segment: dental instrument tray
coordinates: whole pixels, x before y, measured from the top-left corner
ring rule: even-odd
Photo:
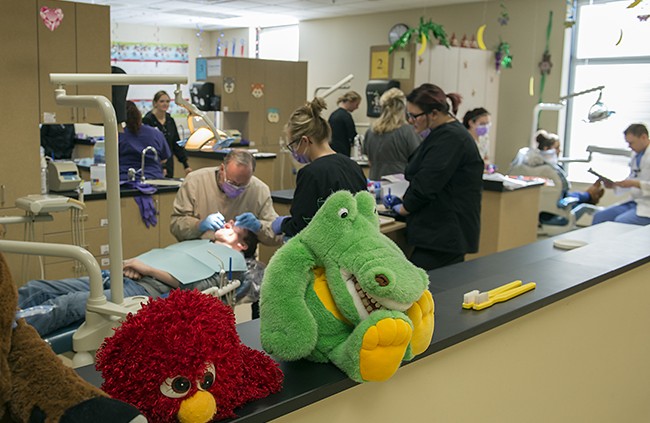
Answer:
[[[64,211],[73,208],[83,209],[85,204],[73,199],[65,196],[57,195],[27,195],[29,196],[18,198],[16,201],[16,207],[27,211],[34,214],[46,213]]]

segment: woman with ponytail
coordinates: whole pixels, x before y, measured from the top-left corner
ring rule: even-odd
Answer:
[[[347,190],[353,193],[367,189],[367,183],[361,167],[347,156],[337,153],[330,147],[331,129],[328,123],[321,115],[322,110],[327,109],[324,99],[317,97],[314,100],[295,110],[290,117],[285,129],[288,139],[287,146],[295,160],[306,165],[298,171],[295,191],[289,216],[279,216],[271,226],[276,234],[282,233],[288,237],[294,236],[304,228],[325,200],[330,194],[339,190]]]
[[[479,244],[483,162],[473,137],[455,116],[462,98],[456,93],[447,94],[439,87],[432,84],[423,84],[407,95],[407,118],[417,132],[425,135],[422,144],[410,158],[405,170],[405,177],[410,183],[402,199],[392,196],[385,196],[384,204],[407,219],[407,241],[414,249],[409,259],[416,265],[428,270],[463,261],[466,253],[477,252]]]
[[[133,167],[137,172],[141,167],[142,152],[146,147],[151,146],[156,149],[157,157],[149,150],[145,156],[145,162],[144,170],[146,179],[159,179],[163,178],[163,165],[167,159],[171,157],[171,152],[163,134],[158,130],[147,125],[143,126],[141,113],[135,104],[130,101],[126,101],[126,126],[123,132],[119,134],[119,140],[118,144],[119,154],[120,180],[124,181],[128,179],[128,169]],[[136,178],[139,180],[141,174],[138,171]]]
[[[381,115],[366,133],[364,140],[363,151],[368,157],[370,168],[369,176],[371,180],[379,180],[384,176],[394,174],[403,174],[409,157],[420,145],[421,139],[412,127],[406,120],[406,96],[399,88],[391,88],[380,96]]]

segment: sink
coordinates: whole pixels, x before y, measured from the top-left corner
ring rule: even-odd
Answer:
[[[182,183],[183,181],[179,179],[166,178],[164,179],[149,179],[145,180],[145,184],[147,184],[155,186],[166,186],[179,187]]]

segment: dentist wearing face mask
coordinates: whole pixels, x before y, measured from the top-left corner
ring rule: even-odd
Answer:
[[[340,190],[347,190],[354,193],[367,189],[367,182],[361,167],[347,156],[335,152],[330,145],[331,129],[328,123],[321,115],[321,111],[327,107],[324,99],[317,97],[314,100],[295,110],[292,114],[286,126],[286,131],[289,141],[287,146],[296,162],[307,165],[298,171],[295,191],[289,216],[278,217],[272,224],[272,228],[275,234],[282,234],[286,237],[293,237],[305,227],[329,195]]]
[[[447,94],[439,87],[432,84],[422,84],[407,96],[407,118],[418,133],[429,132],[420,146],[410,157],[403,176],[410,182],[403,199],[389,194],[384,197],[384,205],[405,217],[407,222],[407,243],[414,249],[409,258],[416,266],[429,270],[464,261],[465,254],[476,252],[479,244],[483,162],[472,136],[455,117],[461,98],[456,92]]]
[[[241,226],[257,234],[260,242],[267,245],[278,245],[282,239],[274,234],[271,225],[278,216],[273,207],[270,188],[253,174],[255,167],[255,158],[245,150],[232,150],[224,159],[220,166],[197,169],[187,175],[174,200],[170,228],[172,233],[179,241],[202,238],[213,238],[215,232],[223,227],[226,221],[234,220],[236,226]]]
[[[468,130],[476,142],[480,154],[483,160],[486,165],[490,163],[489,156],[489,140],[488,136],[491,125],[490,116],[489,112],[486,109],[479,107],[466,112],[463,118],[463,124]]]

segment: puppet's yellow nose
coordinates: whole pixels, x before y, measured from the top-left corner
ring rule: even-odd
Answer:
[[[213,395],[206,391],[198,391],[196,394],[182,402],[177,416],[180,423],[205,423],[210,421],[217,412],[217,406]]]

